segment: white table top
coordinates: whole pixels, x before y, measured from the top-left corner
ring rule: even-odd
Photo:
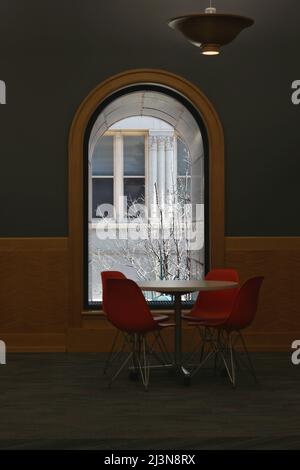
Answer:
[[[152,281],[138,282],[139,287],[144,291],[153,291],[161,293],[181,293],[183,294],[200,291],[209,291],[222,290],[235,288],[239,285],[235,282],[204,280],[175,280],[173,281],[157,280]]]

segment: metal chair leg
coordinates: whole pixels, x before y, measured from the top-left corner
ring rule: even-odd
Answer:
[[[208,328],[205,328],[205,333],[204,338],[201,349],[200,356],[200,362],[192,371],[190,376],[194,376],[203,366],[208,360],[211,356],[216,354],[218,350],[218,347],[215,340],[214,339],[212,331]],[[206,353],[205,358],[204,356],[205,348],[206,344],[209,344],[211,350],[207,352]]]
[[[207,336],[208,330],[205,326],[204,330],[204,334],[202,338],[202,342],[200,354],[200,363],[202,363],[204,352],[204,350],[206,343]]]
[[[103,369],[103,375],[106,375],[106,373],[111,364],[113,363],[119,352],[116,352],[115,354],[115,347],[118,339],[120,335],[120,331],[118,330],[117,330],[108,356],[105,362]]]
[[[235,332],[231,332],[227,334],[228,336],[227,346],[225,348],[223,347],[222,356],[223,361],[229,378],[233,386],[236,387],[236,367],[239,365],[246,367],[249,370],[256,384],[258,381],[256,374],[250,355],[246,346],[245,341],[241,332],[237,331]],[[240,340],[247,358],[247,363],[243,362],[241,355],[236,351],[235,346],[239,338]],[[230,367],[228,366],[226,358],[224,353],[224,349],[226,349],[227,354],[229,357]],[[234,334],[236,334],[236,337],[234,341]]]
[[[219,353],[217,349],[215,356],[214,359],[214,375],[216,375],[216,373],[218,365],[218,355]],[[220,339],[220,332],[218,329],[217,336],[217,348],[218,350],[219,349]]]
[[[172,358],[168,350],[167,349],[165,342],[159,330],[153,333],[156,338],[156,341],[158,345],[164,361],[163,365],[173,363]],[[152,354],[154,352],[152,347]]]
[[[127,357],[122,364],[118,370],[110,380],[109,384],[109,388],[111,387],[113,382],[114,382],[126,365],[130,360],[132,358],[133,354],[134,353],[130,352]]]
[[[227,334],[224,332],[220,333],[220,344],[218,350],[221,357],[227,373],[229,379],[234,388],[236,383],[235,364],[232,347],[232,339],[230,333],[227,333]],[[227,356],[229,356],[229,359],[227,359]]]
[[[129,351],[125,360],[123,361],[118,369],[110,379],[109,384],[109,389],[112,385],[112,384],[120,374],[125,367],[131,359],[134,361],[134,337],[125,333],[123,335],[123,341],[121,349],[115,356],[122,356],[125,350],[126,346],[129,346]],[[110,366],[113,365],[111,361]],[[113,363],[115,361],[115,357],[114,359]]]
[[[242,334],[239,330],[238,334],[244,349],[249,365],[248,369],[253,377],[255,383],[258,383],[258,381],[255,369],[248,350],[244,339]]]
[[[235,389],[236,385],[236,367],[234,353],[232,339],[232,334],[229,334],[229,346],[230,352],[231,366],[232,376],[231,374],[232,380],[232,384]]]
[[[198,333],[200,337],[200,343],[190,352],[185,354],[185,358],[184,360],[185,364],[193,363],[192,362],[192,360],[199,351],[200,346],[202,343],[202,333],[201,328],[200,328],[197,326],[193,328],[193,332],[191,340],[191,344],[192,342],[193,344],[196,333]]]
[[[138,346],[138,351],[137,360],[139,368],[141,379],[145,389],[147,392],[149,384],[150,368],[148,353],[148,349],[146,341],[145,336],[141,336],[143,337],[139,337]]]
[[[207,328],[206,327],[202,328],[196,325],[195,329],[199,334],[200,338],[200,342],[199,343],[189,355],[186,359],[185,362],[186,366],[187,366],[193,362],[192,359],[193,359],[199,355],[199,350],[200,352],[199,363],[201,363],[203,358],[205,346],[206,344]],[[198,366],[193,367],[197,369]]]

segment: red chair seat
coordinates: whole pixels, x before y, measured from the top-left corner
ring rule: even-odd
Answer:
[[[107,307],[106,296],[107,298],[106,290],[107,292],[107,280],[110,279],[126,279],[126,277],[122,272],[116,271],[102,271],[101,274],[103,291],[103,295],[102,306],[104,313],[106,313]],[[152,314],[153,317],[155,322],[161,322],[169,319],[169,316],[165,315],[158,315]]]
[[[182,315],[182,318],[188,320],[198,322],[215,319],[216,320],[226,320],[230,314],[234,301],[239,290],[238,286],[234,289],[216,291],[209,291],[199,292],[197,299],[190,313]],[[239,277],[237,271],[230,269],[213,269],[206,275],[205,280],[219,280],[239,283]]]
[[[203,312],[205,311],[197,313],[197,315],[190,315],[192,314],[184,315],[182,317],[183,319],[197,323],[207,321],[225,321],[229,316],[230,312],[210,311]]]
[[[107,302],[107,316],[109,321],[117,328],[128,333],[146,334],[146,333],[159,329],[162,321],[168,318],[167,316],[160,316],[156,318],[151,314],[149,307],[141,290],[135,282],[126,278],[124,279],[107,279],[107,293],[109,293],[109,302]]]
[[[234,303],[229,315],[223,319],[213,318],[195,322],[195,318],[193,318],[193,323],[200,324],[201,326],[210,327],[221,328],[224,330],[229,332],[234,331],[239,331],[248,327],[252,322],[256,313],[260,288],[264,278],[261,276],[249,279],[240,289],[237,295]]]

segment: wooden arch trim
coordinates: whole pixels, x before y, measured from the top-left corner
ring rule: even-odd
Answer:
[[[211,267],[222,267],[224,262],[224,137],[222,125],[215,109],[206,96],[193,84],[181,77],[164,70],[138,69],[124,72],[111,77],[103,82],[92,91],[81,104],[77,111],[71,126],[69,137],[69,225],[70,259],[70,301],[71,315],[70,322],[73,327],[80,326],[83,307],[83,291],[84,287],[83,278],[83,176],[84,141],[85,132],[91,117],[101,102],[117,91],[131,85],[144,84],[158,84],[172,89],[181,94],[192,103],[201,116],[206,127],[208,139],[209,153],[210,183],[210,255]]]

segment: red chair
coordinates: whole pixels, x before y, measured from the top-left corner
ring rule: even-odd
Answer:
[[[126,279],[126,276],[122,272],[116,271],[101,271],[102,289],[102,307],[103,311],[107,316],[107,293],[106,295],[107,287],[107,279]],[[118,358],[119,354],[116,350],[116,346],[120,335],[120,331],[117,331],[113,340],[112,346],[108,356],[105,362],[103,370],[103,374],[105,374],[112,363]]]
[[[148,389],[150,368],[149,358],[153,351],[154,343],[149,346],[147,339],[148,333],[153,333],[156,338],[160,337],[160,331],[164,328],[175,325],[163,323],[153,317],[142,292],[138,286],[134,281],[127,279],[107,279],[106,284],[106,311],[108,320],[119,330],[125,334],[124,339],[124,345],[129,346],[130,350],[128,355],[116,373],[111,379],[110,386],[132,358],[134,368],[139,372],[144,386],[146,390]]]
[[[105,314],[107,310],[106,300],[107,282],[108,279],[126,279],[126,277],[122,272],[118,271],[102,271],[101,273],[102,287],[102,307]]]
[[[215,291],[204,291],[199,293],[195,303],[190,313],[182,316],[185,319],[196,321],[201,321],[212,318],[217,319],[222,319],[228,316],[233,304],[239,289],[238,285],[236,289],[231,289]],[[239,276],[236,270],[230,269],[213,269],[205,276],[205,280],[214,280],[234,282],[239,283]]]
[[[192,362],[192,360],[199,351],[200,347],[200,363],[202,362],[204,354],[204,349],[208,332],[207,330],[200,327],[201,322],[212,319],[221,320],[226,319],[230,312],[236,296],[240,287],[238,285],[236,289],[230,289],[215,291],[205,291],[199,292],[197,299],[190,313],[182,315],[183,319],[188,320],[193,322],[200,336],[200,345],[195,347],[194,351],[187,357],[187,362]],[[235,282],[239,285],[239,276],[236,270],[230,269],[213,269],[205,276],[205,280],[213,280]],[[215,360],[215,370],[217,364]]]
[[[102,289],[102,308],[104,313],[107,314],[107,279],[127,279],[123,273],[119,271],[101,271]],[[120,335],[120,331],[118,330],[114,338],[111,349],[104,365],[103,374],[105,374],[112,363],[118,358],[119,354],[116,350],[116,346]],[[165,321],[170,317],[163,315],[155,317],[157,321]]]
[[[232,306],[226,317],[222,319],[214,318],[204,320],[198,324],[208,330],[210,334],[207,338],[207,342],[212,347],[209,355],[213,354],[217,354],[221,356],[230,380],[233,386],[236,387],[236,364],[245,365],[241,358],[237,354],[235,347],[239,339],[244,350],[248,362],[247,367],[256,381],[257,380],[254,368],[241,331],[250,326],[254,319],[257,311],[260,288],[264,279],[263,277],[254,277],[245,282],[243,286],[239,289]],[[207,358],[193,371],[193,375],[200,369]]]

